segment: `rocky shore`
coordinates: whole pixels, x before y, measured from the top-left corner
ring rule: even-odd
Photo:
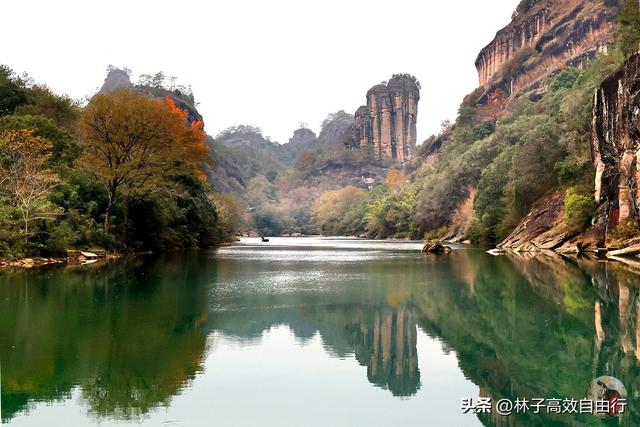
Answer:
[[[81,265],[92,264],[96,262],[113,260],[122,258],[122,254],[115,252],[111,252],[99,249],[89,251],[71,250],[67,250],[67,257],[37,257],[23,258],[15,260],[0,259],[0,270],[11,268],[33,268],[56,264],[77,265]]]

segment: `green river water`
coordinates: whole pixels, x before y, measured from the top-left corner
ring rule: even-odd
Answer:
[[[492,256],[475,249],[457,250],[446,256],[422,255],[419,243],[370,241],[353,239],[275,238],[265,245],[252,238],[211,252],[193,252],[92,265],[0,272],[0,394],[2,423],[14,426],[150,425],[155,426],[312,426],[640,425],[640,300],[637,277],[616,264],[555,256]],[[625,384],[630,398],[624,416],[602,420],[589,414],[533,414],[463,413],[461,399],[487,397],[494,399],[538,398],[583,399],[590,380],[601,375],[614,375]]]

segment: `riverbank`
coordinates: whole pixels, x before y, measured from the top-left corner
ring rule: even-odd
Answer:
[[[56,264],[62,264],[66,262],[66,258],[61,258],[57,257],[51,258],[33,257],[35,258],[23,258],[11,261],[4,259],[0,259],[0,270],[11,268],[28,268],[39,267],[47,265]]]
[[[0,270],[12,268],[34,268],[57,264],[76,265],[83,265],[92,264],[99,261],[109,261],[122,258],[124,255],[118,252],[110,252],[103,250],[82,251],[78,250],[67,250],[67,257],[25,257],[14,260],[0,259]]]

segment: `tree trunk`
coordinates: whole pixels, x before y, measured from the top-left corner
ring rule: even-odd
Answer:
[[[25,235],[24,237],[25,245],[25,249],[27,245],[28,247],[28,237],[29,229],[28,225],[29,221],[28,213],[26,211],[23,215],[24,221],[24,231]]]
[[[129,205],[130,201],[128,196],[125,196],[124,203],[124,223],[122,235],[122,243],[126,249],[127,243],[128,224],[129,216]]]
[[[111,197],[110,199],[107,206],[107,207],[105,211],[104,225],[104,229],[105,233],[108,233],[109,225],[110,213],[112,208]]]
[[[109,182],[108,195],[108,203],[105,211],[104,226],[104,230],[107,235],[109,231],[110,219],[110,215],[116,199],[118,185],[115,181]]]

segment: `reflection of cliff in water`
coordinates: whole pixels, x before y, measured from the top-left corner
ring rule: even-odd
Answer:
[[[420,375],[418,367],[417,346],[417,333],[415,317],[409,308],[402,306],[395,308],[388,306],[348,306],[329,309],[330,317],[322,316],[324,325],[319,327],[325,346],[332,347],[335,341],[331,339],[336,334],[326,333],[330,327],[342,332],[344,338],[352,348],[356,358],[360,364],[367,367],[367,378],[372,384],[389,390],[396,396],[408,396],[416,393],[420,385]],[[314,313],[308,313],[312,316],[323,308],[319,307],[314,309]],[[334,319],[330,325],[325,321],[329,319]]]
[[[286,325],[297,339],[303,342],[318,335],[325,349],[331,357],[345,358],[353,354],[359,364],[367,367],[367,378],[373,385],[389,390],[394,396],[409,396],[415,394],[420,386],[417,351],[417,330],[414,309],[406,297],[420,280],[416,275],[420,270],[405,271],[401,276],[393,274],[398,268],[396,259],[380,259],[373,263],[332,263],[322,264],[321,274],[313,274],[318,264],[288,262],[284,267],[275,263],[240,262],[235,259],[219,258],[217,270],[220,288],[213,291],[217,305],[209,309],[209,328],[248,343],[262,339],[264,332],[275,326]],[[265,291],[265,283],[272,284],[292,276],[296,278],[296,287],[287,292]],[[251,277],[252,282],[237,286],[239,270],[243,276]]]
[[[215,328],[228,335],[251,340],[259,339],[263,331],[280,324],[286,324],[297,338],[304,340],[312,338],[316,333],[320,335],[324,346],[328,353],[336,357],[345,357],[352,353],[360,364],[367,367],[367,378],[372,384],[390,391],[397,396],[409,396],[415,394],[420,386],[417,351],[417,331],[415,317],[411,309],[403,306],[394,308],[388,305],[378,305],[347,304],[343,305],[314,305],[238,312],[234,314],[222,312],[210,315],[210,319],[214,320]],[[248,324],[253,326],[253,331],[249,334],[234,327]]]
[[[370,313],[366,317],[372,317],[371,322],[367,321],[349,325],[345,328],[350,337],[350,341],[354,343],[356,358],[363,365],[367,366],[367,376],[370,382],[384,388],[388,388],[394,395],[414,395],[419,388],[420,382],[416,344],[417,338],[415,319],[411,311],[404,307],[400,307],[396,310],[384,309]]]
[[[630,275],[621,265],[601,263],[595,260],[540,254],[534,257],[513,255],[488,259],[485,254],[455,253],[453,262],[466,264],[474,270],[474,275],[461,274],[458,281],[447,286],[435,286],[416,296],[418,323],[429,333],[437,336],[457,352],[460,366],[467,376],[480,387],[480,395],[492,397],[494,401],[503,398],[583,398],[587,383],[599,375],[612,375],[621,379],[633,397],[639,383],[640,297],[637,287],[638,276]],[[603,423],[589,415],[516,414],[506,418],[494,413],[480,417],[485,425],[590,425]],[[620,425],[640,425],[640,404],[632,398]]]

